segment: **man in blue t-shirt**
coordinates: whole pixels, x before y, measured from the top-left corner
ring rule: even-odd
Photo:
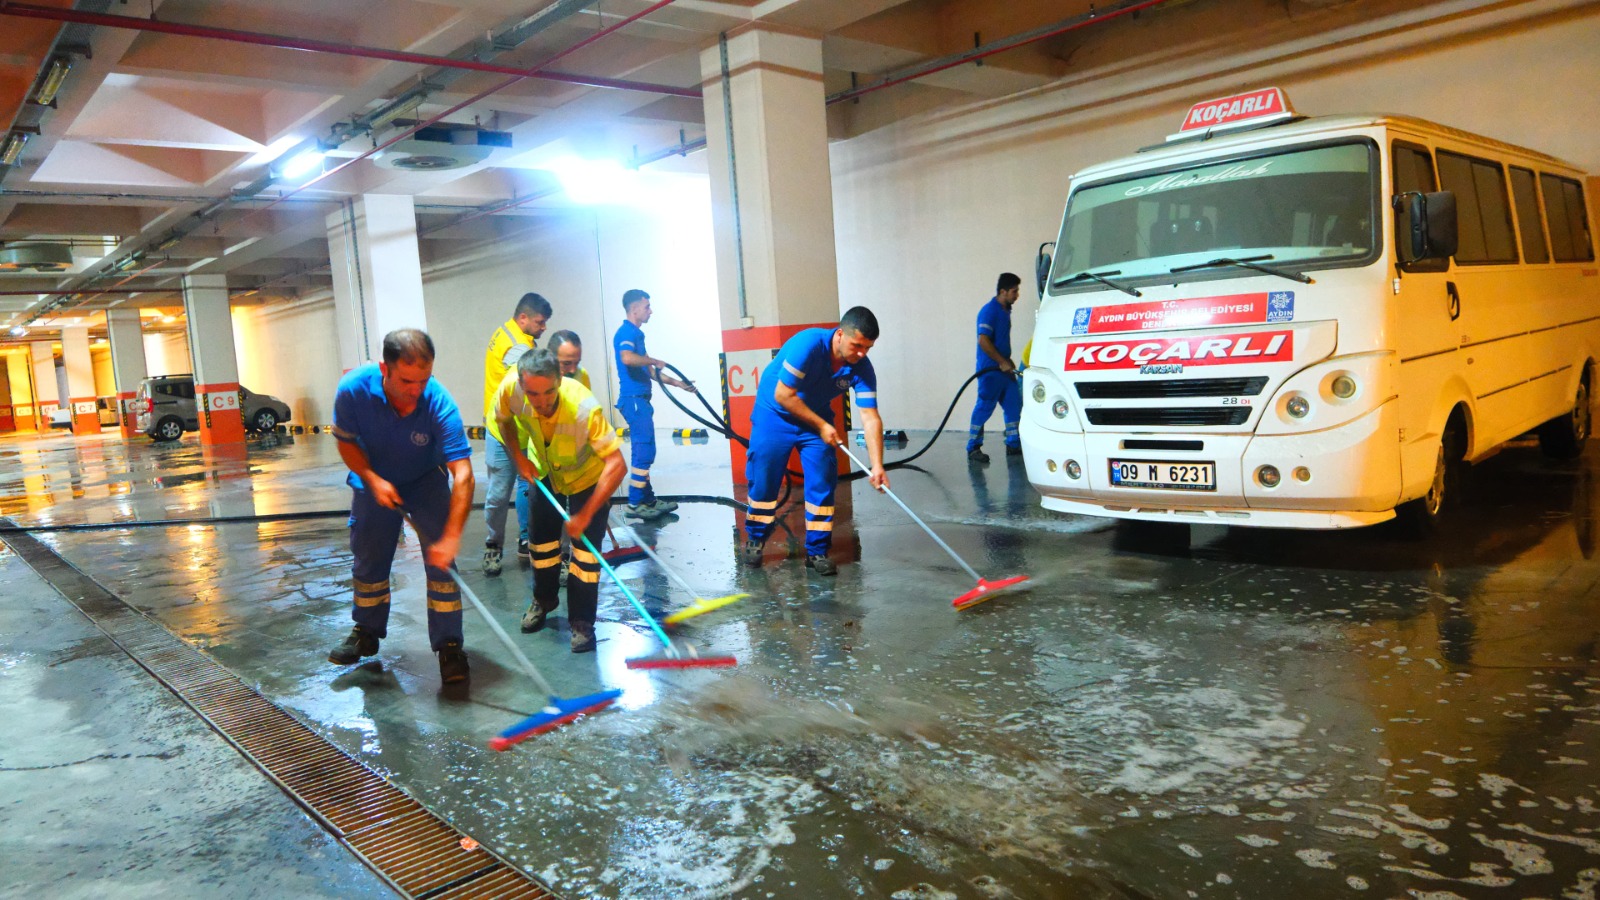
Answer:
[[[998,367],[999,371],[989,372],[979,377],[977,399],[971,419],[967,452],[969,461],[982,464],[990,461],[982,449],[984,427],[997,405],[1002,408],[1007,456],[1021,456],[1019,429],[1022,400],[1015,364],[1010,357],[1011,310],[1020,294],[1020,277],[1007,271],[999,276],[996,295],[981,308],[977,318],[977,336],[976,371]]]
[[[377,653],[386,632],[390,608],[390,570],[404,519],[408,514],[422,543],[427,581],[428,624],[431,647],[437,652],[442,682],[465,682],[470,673],[463,645],[462,608],[458,586],[451,573],[475,490],[470,451],[457,406],[444,387],[431,378],[435,352],[430,337],[418,329],[399,329],[384,336],[381,363],[364,365],[348,372],[339,382],[334,405],[334,430],[340,456],[350,470],[347,482],[353,490],[350,524],[354,590],[353,628],[349,636],[329,653],[328,660],[345,666]]]
[[[799,449],[804,477],[807,567],[822,575],[834,575],[837,567],[828,556],[832,535],[839,435],[832,423],[832,401],[852,388],[862,415],[870,463],[869,481],[879,490],[889,485],[883,466],[882,422],[877,409],[875,372],[866,356],[880,334],[877,319],[866,307],[855,307],[845,312],[837,328],[805,329],[789,339],[762,374],[752,416],[747,461],[748,501],[746,521],[747,540],[740,556],[747,567],[761,566],[764,544],[774,524],[779,496],[792,450]]]
[[[650,470],[656,455],[651,388],[651,379],[658,376],[663,384],[692,391],[692,384],[659,373],[668,363],[647,354],[642,326],[649,321],[652,313],[649,295],[644,290],[632,289],[625,292],[621,301],[627,318],[614,335],[613,344],[619,376],[619,389],[616,407],[627,423],[631,448],[627,515],[641,519],[659,518],[675,510],[678,504],[656,499],[650,480]]]

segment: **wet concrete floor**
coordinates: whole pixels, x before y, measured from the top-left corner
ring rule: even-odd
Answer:
[[[1577,463],[1550,463],[1532,446],[1511,448],[1470,473],[1471,512],[1432,541],[1406,542],[1386,527],[1338,534],[1195,528],[1189,538],[1041,511],[1019,465],[970,469],[950,435],[912,469],[892,473],[894,488],[984,575],[1031,574],[1033,590],[957,613],[948,605],[969,581],[890,501],[856,487],[835,555],[861,555],[829,580],[775,556],[756,573],[734,567],[735,511],[717,502],[685,503],[674,520],[643,532],[704,596],[747,590],[751,598],[695,621],[688,634],[702,649],[735,653],[738,669],[644,674],[624,668],[654,640],[612,585],[602,588],[599,654],[572,656],[564,627],[517,639],[564,696],[623,687],[618,707],[498,755],[484,741],[544,701],[470,612],[471,688],[441,690],[424,623],[423,577],[414,538],[397,558],[391,632],[378,659],[344,670],[323,660],[349,627],[347,534],[342,519],[41,533],[58,552],[466,831],[573,897],[1571,897],[1593,897],[1600,882],[1600,693],[1596,448]],[[243,457],[208,458],[191,438],[174,447],[54,438],[0,439],[0,512],[25,525],[338,510],[349,498],[331,437],[252,441]],[[654,473],[661,493],[732,496],[725,445],[665,443]],[[527,569],[485,579],[472,550],[461,559],[468,581],[512,633],[530,592]],[[620,570],[657,613],[690,600],[646,561]],[[465,544],[476,549],[484,531],[475,515]]]

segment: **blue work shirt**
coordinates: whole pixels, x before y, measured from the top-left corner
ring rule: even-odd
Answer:
[[[651,374],[648,367],[633,367],[622,365],[622,351],[627,350],[646,357],[645,336],[641,329],[630,321],[625,320],[615,333],[613,343],[619,376],[619,398],[639,396],[647,397],[651,396]]]
[[[379,364],[372,363],[352,369],[339,382],[334,403],[334,434],[339,440],[351,442],[365,452],[375,474],[397,486],[408,485],[448,462],[470,458],[470,450],[457,405],[437,379],[430,378],[413,412],[401,418],[385,396]],[[356,490],[365,490],[361,479],[352,471],[346,482]]]
[[[831,402],[853,388],[857,407],[876,409],[876,380],[872,365],[866,357],[856,364],[845,364],[835,370],[831,352],[832,338],[839,329],[815,328],[801,331],[788,340],[761,376],[756,401],[756,414],[775,415],[789,424],[807,427],[779,405],[776,399],[776,387],[780,382],[796,390],[806,406],[825,421],[832,421]]]
[[[980,338],[986,335],[990,337],[996,350],[1001,356],[1009,359],[1011,355],[1010,333],[1011,325],[1011,313],[997,298],[993,298],[980,309],[977,318],[977,334]],[[993,367],[997,364],[989,355],[985,353],[980,344],[976,351],[976,371]]]

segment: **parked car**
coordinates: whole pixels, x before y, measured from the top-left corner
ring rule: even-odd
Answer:
[[[71,406],[69,405],[57,408],[50,413],[50,419],[49,424],[51,429],[62,429],[71,430],[73,427],[73,412]]]
[[[136,397],[137,428],[155,441],[179,440],[184,432],[199,430],[199,411],[192,374],[151,376],[142,382]],[[241,387],[238,392],[241,415],[247,430],[265,434],[274,431],[277,425],[290,419],[290,408],[279,399]]]

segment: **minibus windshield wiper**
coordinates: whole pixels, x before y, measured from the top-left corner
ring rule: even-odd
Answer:
[[[1174,274],[1206,268],[1222,266],[1237,266],[1307,284],[1314,283],[1311,278],[1299,272],[1287,272],[1255,263],[1275,259],[1271,253],[1257,256],[1242,258],[1216,258],[1207,262],[1171,268],[1168,273]]]
[[[1084,270],[1065,278],[1054,281],[1051,287],[1061,287],[1085,279],[1092,280],[1135,297],[1143,296],[1141,292],[1110,280],[1107,276],[1120,275],[1122,270],[1109,270],[1097,273]]]

